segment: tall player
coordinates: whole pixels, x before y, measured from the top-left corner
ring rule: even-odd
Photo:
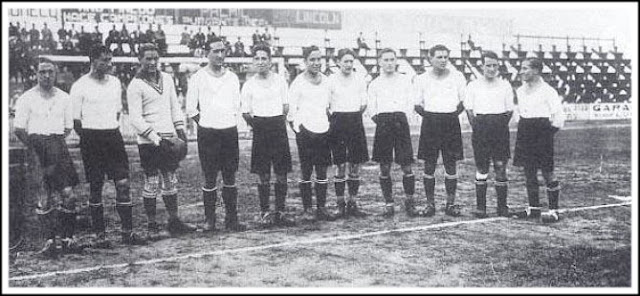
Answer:
[[[340,73],[329,76],[331,94],[330,107],[332,113],[330,117],[330,142],[334,164],[337,166],[334,182],[340,218],[349,216],[360,217],[367,215],[359,209],[356,202],[360,181],[359,172],[360,164],[368,161],[369,157],[362,115],[367,106],[367,87],[365,81],[353,73],[353,64],[356,54],[351,49],[346,48],[338,50],[337,57]],[[346,202],[344,196],[346,183],[349,187],[349,198]],[[349,178],[346,180],[346,173],[347,163],[349,170]]]
[[[225,206],[225,229],[235,231],[242,231],[246,229],[245,225],[238,222],[237,207],[238,191],[236,185],[236,176],[239,160],[239,149],[237,124],[240,113],[240,85],[237,75],[223,66],[225,57],[225,45],[219,37],[215,37],[211,40],[208,56],[209,64],[194,74],[190,79],[186,101],[187,115],[198,124],[198,148],[200,160],[205,179],[205,183],[202,189],[205,212],[205,222],[204,230],[210,232],[215,230],[215,209],[218,189],[217,184],[218,172],[221,172],[223,181],[222,196]]]
[[[369,100],[368,108],[376,127],[372,156],[372,160],[380,163],[380,183],[386,205],[382,216],[391,217],[395,215],[395,206],[392,192],[391,165],[394,161],[401,166],[403,173],[403,186],[405,194],[405,210],[410,217],[418,214],[414,204],[415,177],[412,172],[413,152],[407,115],[411,110],[411,83],[409,78],[397,72],[397,62],[395,50],[389,48],[381,49],[378,59],[381,70],[381,75],[371,82],[368,90]]]
[[[328,78],[320,72],[321,66],[321,53],[318,47],[312,45],[304,50],[304,61],[307,68],[302,74],[298,75],[291,85],[289,90],[291,107],[288,116],[288,120],[292,129],[296,132],[296,140],[299,152],[302,178],[300,182],[300,189],[303,205],[303,212],[301,219],[305,221],[321,220],[328,221],[335,220],[335,216],[326,210],[326,202],[328,182],[327,175],[327,169],[331,162],[331,153],[329,145],[329,108],[330,92]],[[312,202],[311,177],[314,170],[316,178],[315,186],[317,209],[314,217],[312,213]]]
[[[91,65],[91,71],[77,80],[72,86],[70,94],[73,103],[74,129],[80,137],[80,148],[85,170],[86,178],[90,185],[90,192],[89,205],[93,230],[96,236],[95,247],[110,247],[106,240],[102,196],[105,175],[114,181],[116,190],[116,208],[121,220],[121,232],[122,242],[126,244],[139,244],[144,242],[132,232],[132,210],[133,204],[130,196],[129,171],[129,163],[122,136],[119,130],[119,119],[122,108],[122,84],[118,78],[110,74],[112,66],[111,61],[112,55],[109,49],[103,45],[97,45],[90,50],[89,57]]]
[[[472,142],[477,170],[476,175],[476,208],[474,215],[480,218],[486,217],[486,198],[488,173],[492,161],[495,173],[495,187],[497,198],[497,212],[499,216],[508,216],[507,197],[508,180],[506,170],[506,165],[510,156],[509,128],[508,124],[513,112],[513,105],[514,93],[510,83],[499,77],[499,59],[497,53],[490,51],[485,51],[482,56],[483,66],[483,76],[468,84],[466,91],[466,97],[464,103],[467,115],[473,131],[472,136]]]
[[[418,158],[424,160],[424,185],[427,202],[427,207],[422,213],[426,216],[431,216],[435,214],[435,200],[434,196],[435,182],[435,171],[438,157],[441,152],[445,171],[445,187],[447,195],[445,209],[445,214],[452,216],[459,216],[461,211],[459,205],[455,204],[457,181],[457,161],[463,160],[463,153],[461,131],[459,120],[459,115],[464,109],[463,102],[466,80],[462,73],[448,66],[449,55],[450,51],[446,46],[438,44],[429,49],[429,60],[432,66],[429,70],[417,77],[414,82],[415,90],[415,111],[423,117],[419,145]]]
[[[287,181],[287,174],[292,169],[289,143],[287,134],[286,117],[289,110],[288,95],[288,86],[286,80],[281,76],[271,72],[271,49],[265,45],[260,44],[252,48],[253,64],[257,71],[256,75],[249,79],[243,86],[241,93],[241,103],[242,115],[247,123],[253,130],[253,137],[251,163],[251,172],[259,175],[260,181],[258,189],[261,212],[260,219],[263,226],[278,225],[290,225],[294,222],[285,216],[285,202],[288,188]],[[275,191],[275,212],[271,212],[269,203],[271,187],[270,181],[272,166],[276,176]]]
[[[171,153],[172,139],[176,137],[187,143],[187,139],[184,127],[184,117],[177,99],[175,87],[171,76],[158,70],[159,51],[155,44],[141,44],[138,50],[138,58],[141,66],[139,71],[128,86],[127,94],[131,124],[138,134],[137,139],[141,165],[145,173],[143,194],[143,201],[145,212],[148,218],[148,225],[150,229],[156,228],[156,199],[159,190],[163,199],[168,215],[167,230],[173,235],[195,231],[196,227],[181,221],[178,216],[178,181],[176,172],[180,160],[175,154]]]
[[[520,117],[514,154],[514,165],[524,168],[529,205],[527,216],[535,219],[542,217],[542,222],[554,222],[560,220],[557,211],[559,207],[559,194],[560,188],[559,183],[554,173],[554,135],[564,124],[564,117],[562,111],[561,99],[556,90],[547,84],[541,77],[543,65],[539,59],[529,58],[523,62],[520,71],[520,76],[524,84],[517,90],[518,106]],[[537,175],[539,169],[546,183],[549,206],[549,211],[541,215],[541,210],[539,198],[539,185]]]
[[[56,235],[60,235],[62,239],[62,247],[67,251],[77,250],[77,245],[73,237],[76,223],[76,198],[72,188],[80,182],[65,141],[73,126],[72,110],[71,101],[67,93],[53,86],[56,80],[57,68],[50,60],[42,60],[38,62],[37,75],[37,85],[24,93],[16,102],[16,106],[14,126],[16,135],[27,147],[35,152],[43,169],[43,181],[46,191],[45,195],[39,198],[36,210],[46,242],[41,252],[43,256],[56,257]]]

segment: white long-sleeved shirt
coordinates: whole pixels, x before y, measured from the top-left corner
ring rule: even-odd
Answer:
[[[132,80],[127,89],[127,94],[131,124],[138,133],[137,140],[138,144],[149,144],[159,141],[160,135],[164,135],[175,134],[176,129],[184,129],[184,124],[183,115],[180,106],[178,102],[175,88],[172,77],[169,74],[161,72],[159,82],[157,86],[150,85],[149,82],[137,77]]]
[[[86,74],[79,78],[71,87],[70,94],[73,106],[73,119],[81,120],[83,128],[101,130],[115,129],[119,128],[118,114],[122,111],[122,86],[120,81],[117,77],[110,75],[105,75],[105,79],[99,81]]]
[[[200,115],[199,121],[199,125],[207,128],[224,129],[237,126],[240,110],[240,87],[239,80],[236,74],[227,69],[223,75],[219,77],[214,77],[207,66],[197,71],[189,80],[186,98],[186,112],[189,117]]]
[[[329,107],[330,93],[328,78],[320,73],[321,77],[321,83],[316,85],[310,82],[304,77],[304,73],[298,75],[291,85],[289,91],[289,96],[290,110],[288,114],[288,121],[292,121],[296,129],[300,124],[308,130],[315,133],[323,133],[329,131],[329,123],[327,113]]]
[[[241,107],[242,113],[249,113],[253,116],[268,117],[283,115],[283,105],[289,104],[288,91],[288,85],[286,81],[282,76],[272,73],[267,80],[263,80],[259,79],[255,76],[246,81],[242,87],[241,96]]]
[[[367,109],[370,116],[373,116],[382,113],[403,112],[408,115],[413,108],[413,102],[411,98],[412,87],[410,78],[403,74],[395,73],[391,78],[383,74],[379,76],[370,83],[368,90],[369,101]]]
[[[501,114],[509,111],[513,111],[514,107],[514,98],[513,89],[510,84],[510,83],[500,78],[495,78],[495,81],[489,83],[486,79],[482,78],[473,81],[468,84],[466,90],[464,102],[464,105],[467,110],[473,110],[474,114]]]
[[[564,116],[561,99],[556,90],[554,89],[545,82],[541,81],[538,85],[533,88],[527,83],[516,90],[518,101],[518,111],[521,118],[534,118],[545,117],[549,119],[554,127],[561,128],[564,126]]]
[[[425,111],[436,113],[451,113],[456,111],[458,104],[464,100],[465,94],[465,90],[467,82],[463,74],[458,71],[453,69],[449,69],[449,74],[444,77],[437,77],[429,71],[417,76],[414,80],[414,97],[415,101],[414,105],[418,105],[423,107]]]
[[[367,105],[368,101],[367,88],[365,80],[361,77],[353,73],[348,76],[346,76],[341,73],[336,73],[328,77],[331,92],[330,107],[331,112],[359,112],[361,107]]]
[[[73,121],[71,100],[68,94],[54,86],[52,98],[43,98],[38,85],[20,96],[16,102],[15,111],[14,127],[25,129],[28,134],[39,134],[43,135],[60,134],[64,134],[64,129],[73,129]]]

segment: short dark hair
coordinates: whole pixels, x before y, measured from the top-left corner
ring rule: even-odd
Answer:
[[[151,43],[144,43],[139,46],[138,53],[138,58],[142,58],[143,57],[145,52],[148,51],[158,51],[158,47],[155,44]]]
[[[486,58],[491,58],[499,61],[499,57],[498,56],[495,52],[488,50],[482,52],[482,60],[484,65],[484,63]]]
[[[305,61],[313,51],[320,51],[319,47],[315,45],[311,45],[303,50],[303,57]]]
[[[533,57],[531,58],[527,58],[523,61],[528,62],[529,62],[530,67],[533,69],[538,70],[539,73],[542,73],[543,69],[543,64],[541,60],[537,58],[533,58]]]
[[[112,53],[111,50],[104,45],[96,45],[90,49],[89,55],[90,63],[92,63],[97,59],[103,54],[110,54]]]
[[[441,44],[436,44],[438,45],[435,45],[429,49],[429,56],[432,57],[435,55],[436,51],[447,51],[448,55],[450,52],[450,51],[446,46]]]
[[[38,65],[47,63],[53,65],[54,69],[57,73],[58,69],[58,67],[56,63],[51,60],[52,59],[41,57],[43,58],[38,58]]]
[[[357,57],[355,52],[352,49],[348,48],[343,48],[339,50],[336,57],[338,59],[336,60],[340,60],[346,55],[351,55],[355,58]]]
[[[253,57],[254,56],[255,56],[258,51],[262,51],[266,52],[269,58],[271,58],[271,51],[269,47],[263,44],[258,44],[251,49]]]
[[[397,57],[396,51],[391,48],[387,48],[389,47],[381,49],[379,55],[378,53],[378,58],[381,58],[383,54],[388,53],[392,53]]]
[[[216,42],[223,42],[221,38],[217,36],[213,37],[208,43],[209,45]]]

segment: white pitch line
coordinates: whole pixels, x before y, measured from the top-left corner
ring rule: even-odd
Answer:
[[[9,279],[11,281],[17,281],[37,279],[61,275],[66,275],[109,269],[124,268],[130,265],[135,266],[146,265],[158,263],[178,261],[209,256],[250,252],[282,247],[288,247],[300,245],[319,244],[334,241],[339,241],[356,239],[393,233],[398,233],[427,230],[441,228],[451,227],[460,225],[490,222],[509,219],[505,217],[494,217],[481,219],[449,222],[429,225],[377,231],[357,234],[329,237],[307,240],[300,240],[268,245],[256,246],[222,250],[162,258],[126,263],[107,265],[102,265],[93,267],[50,272],[25,276],[14,277]],[[593,206],[559,210],[559,212],[573,212],[613,207],[631,205],[631,201],[623,203]]]

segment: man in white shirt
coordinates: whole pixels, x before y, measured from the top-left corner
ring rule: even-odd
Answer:
[[[57,257],[56,235],[62,237],[62,249],[69,252],[79,249],[73,237],[76,221],[76,198],[72,188],[80,183],[65,141],[73,126],[71,101],[66,93],[54,86],[57,72],[56,66],[49,60],[41,60],[38,65],[37,76],[38,84],[26,92],[17,100],[14,124],[16,136],[30,149],[35,152],[43,169],[43,181],[47,195],[39,198],[36,210],[46,242],[41,254],[48,257]],[[54,198],[57,193],[61,199]]]
[[[394,199],[392,193],[391,165],[393,161],[400,165],[403,172],[403,186],[405,194],[405,209],[408,216],[416,216],[417,212],[415,208],[413,196],[415,192],[415,177],[412,172],[413,152],[407,116],[411,109],[411,83],[409,78],[396,71],[397,65],[396,52],[392,49],[386,48],[381,50],[378,58],[381,71],[381,75],[371,82],[368,89],[369,101],[368,108],[376,127],[372,155],[372,160],[380,163],[380,183],[385,201],[383,216],[388,217],[393,217],[395,213]]]
[[[172,151],[173,143],[179,139],[186,145],[187,139],[184,127],[184,116],[178,102],[173,78],[169,74],[158,71],[159,49],[153,44],[141,44],[138,51],[138,56],[141,67],[139,71],[128,86],[127,94],[131,124],[138,134],[137,139],[141,165],[145,174],[143,190],[142,194],[144,207],[148,218],[148,227],[152,232],[158,229],[156,218],[156,199],[159,190],[162,196],[168,215],[167,231],[174,235],[195,231],[196,227],[180,220],[178,216],[178,192],[177,185],[178,181],[176,171],[179,166],[179,161],[187,154],[177,155]]]
[[[240,86],[238,76],[223,66],[225,57],[225,46],[220,38],[214,37],[210,43],[210,50],[208,54],[209,64],[194,74],[190,80],[186,100],[187,115],[195,121],[198,126],[198,146],[199,156],[205,179],[205,183],[202,189],[205,212],[205,222],[204,231],[209,232],[215,231],[215,208],[217,197],[217,181],[218,171],[222,172],[223,183],[222,196],[225,206],[225,229],[235,231],[242,231],[246,229],[245,225],[238,222],[237,209],[237,201],[238,193],[236,185],[236,173],[239,161],[239,152],[237,122],[240,115]]]
[[[476,187],[476,208],[474,215],[480,218],[487,217],[486,210],[486,202],[487,180],[491,162],[493,162],[495,174],[495,187],[497,198],[497,212],[499,216],[509,216],[507,204],[507,191],[508,181],[506,171],[506,165],[510,157],[509,126],[509,121],[513,113],[514,99],[513,89],[508,81],[499,78],[499,59],[497,53],[490,51],[484,51],[482,56],[483,66],[483,76],[469,84],[466,89],[466,97],[464,103],[467,115],[473,131],[472,142],[477,170],[475,183]]]
[[[336,194],[339,216],[345,218],[350,216],[359,217],[367,215],[358,208],[356,201],[360,182],[359,172],[360,164],[369,160],[367,144],[362,115],[366,108],[368,99],[366,82],[362,77],[353,73],[353,63],[356,56],[355,52],[348,48],[338,50],[337,61],[341,71],[329,77],[331,93],[330,108],[332,113],[330,117],[330,144],[334,163],[337,167],[334,183]],[[346,184],[349,184],[349,200],[345,201],[344,195]],[[349,178],[346,179],[347,162],[349,169]]]
[[[435,182],[435,171],[438,157],[441,151],[445,174],[445,187],[447,196],[445,210],[445,214],[452,216],[459,216],[461,211],[460,206],[455,203],[457,183],[457,166],[456,162],[463,159],[463,150],[459,115],[463,110],[463,102],[466,80],[461,72],[448,67],[449,55],[450,51],[446,46],[438,44],[429,50],[429,60],[432,66],[429,70],[415,78],[414,82],[415,92],[415,111],[423,117],[422,122],[418,153],[418,158],[424,160],[424,183],[427,206],[421,213],[425,216],[433,216],[435,212],[435,200],[434,196]]]
[[[287,180],[287,173],[292,170],[291,157],[287,132],[286,117],[289,109],[288,96],[288,84],[283,77],[271,71],[271,49],[265,45],[260,44],[252,48],[253,64],[258,73],[246,81],[241,92],[241,107],[244,119],[253,131],[253,136],[251,162],[251,172],[259,175],[260,181],[258,189],[261,212],[260,217],[263,226],[279,225],[284,226],[289,226],[294,223],[285,214],[285,201],[288,189]],[[276,176],[275,191],[275,212],[271,212],[269,203],[271,187],[270,183],[272,166]]]
[[[298,75],[289,88],[290,102],[290,111],[287,118],[293,131],[296,132],[296,141],[299,153],[302,179],[300,183],[300,190],[303,206],[301,220],[306,221],[320,220],[327,221],[335,220],[335,216],[326,210],[326,202],[328,182],[327,175],[327,169],[332,160],[328,139],[330,126],[328,118],[329,112],[330,89],[327,77],[320,73],[321,63],[321,53],[317,46],[313,45],[305,49],[303,53],[306,69],[302,74]],[[311,186],[313,182],[310,178],[314,170],[316,174],[315,188],[317,209],[314,217],[312,213],[312,195]]]
[[[122,110],[122,84],[117,77],[109,74],[112,67],[111,60],[112,56],[111,52],[106,46],[98,45],[91,48],[89,56],[91,67],[91,72],[79,78],[72,86],[70,94],[73,106],[74,129],[80,137],[80,147],[84,165],[86,178],[90,185],[90,192],[89,205],[92,221],[93,230],[96,236],[95,247],[110,247],[106,240],[102,192],[105,174],[110,179],[114,181],[116,190],[116,209],[122,222],[121,226],[122,242],[126,244],[136,243],[140,240],[132,232],[132,210],[133,204],[131,200],[129,179],[130,167],[122,136],[119,130],[119,117]]]
[[[559,182],[554,174],[554,135],[564,124],[564,117],[562,109],[561,98],[556,91],[543,80],[541,76],[543,65],[539,59],[529,58],[523,62],[520,71],[520,76],[524,83],[517,91],[518,109],[520,117],[514,153],[514,165],[524,167],[529,206],[525,214],[528,217],[536,219],[541,217],[543,222],[558,222],[559,194],[560,189]],[[547,194],[549,201],[549,211],[541,215],[541,209],[539,199],[539,185],[537,177],[537,171],[541,169],[547,188]]]

